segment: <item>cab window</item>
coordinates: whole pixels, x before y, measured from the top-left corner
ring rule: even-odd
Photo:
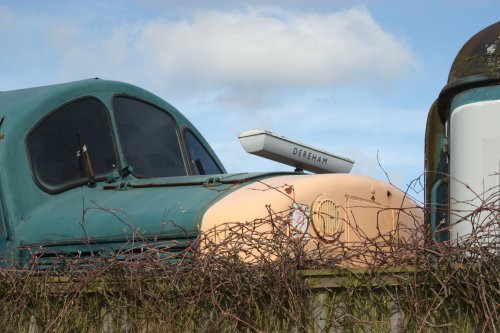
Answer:
[[[198,139],[194,135],[191,131],[187,130],[185,133],[185,138],[190,160],[191,167],[194,173],[198,175],[213,174],[218,174],[223,173],[209,153]]]
[[[116,121],[123,153],[127,164],[132,167],[134,175],[141,177],[159,177],[182,176],[187,174],[182,155],[179,141],[177,133],[177,127],[173,118],[165,111],[145,102],[131,98],[120,96],[116,96],[113,103]]]
[[[94,98],[86,98],[68,104],[57,110],[44,119],[30,134],[27,141],[33,171],[37,180],[46,191],[53,192],[58,192],[73,186],[87,183],[91,177],[97,180],[106,178],[117,166],[117,161],[110,122],[106,107],[98,100]]]

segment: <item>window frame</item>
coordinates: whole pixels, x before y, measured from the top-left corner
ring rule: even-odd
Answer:
[[[178,145],[181,155],[181,159],[184,165],[184,170],[186,174],[182,176],[146,176],[139,174],[132,170],[131,174],[138,179],[147,179],[163,177],[177,177],[190,176],[192,175],[187,154],[184,138],[181,134],[182,131],[176,117],[163,107],[150,101],[139,98],[140,97],[124,94],[114,94],[111,98],[110,104],[116,133],[116,142],[118,143],[121,154],[121,159],[123,163],[123,167],[129,166],[126,155],[124,151],[117,119],[117,113],[115,107],[115,99],[120,97],[137,101],[151,106],[161,111],[172,120],[174,127]]]
[[[25,137],[25,142],[26,152],[31,173],[35,184],[45,192],[51,194],[56,194],[64,192],[74,188],[80,187],[89,181],[86,180],[71,182],[65,185],[51,187],[40,180],[35,170],[35,163],[32,157],[31,152],[30,139],[34,132],[42,126],[45,122],[45,121],[58,112],[72,104],[88,99],[94,100],[101,104],[105,111],[105,115],[110,129],[111,139],[115,160],[116,161],[115,170],[121,170],[121,161],[115,136],[114,125],[111,118],[110,111],[105,102],[93,95],[86,95],[68,101],[60,105],[48,112],[34,125],[30,129]],[[95,177],[96,183],[107,179],[107,177]]]

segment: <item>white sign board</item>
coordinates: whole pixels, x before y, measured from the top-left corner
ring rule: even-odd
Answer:
[[[276,135],[268,131],[257,129],[242,132],[238,136],[241,144],[246,152],[279,162],[296,168],[300,170],[304,170],[316,173],[349,173],[353,166],[354,162],[353,160],[330,153],[281,136]]]

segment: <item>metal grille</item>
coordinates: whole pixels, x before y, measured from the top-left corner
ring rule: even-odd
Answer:
[[[328,199],[324,199],[326,200],[321,201],[314,215],[314,223],[317,228],[323,231],[323,236],[333,236],[338,233],[342,231],[341,221],[338,207],[334,202]]]

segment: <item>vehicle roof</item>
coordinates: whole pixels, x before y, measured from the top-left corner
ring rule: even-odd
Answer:
[[[176,117],[185,118],[174,107],[155,95],[139,87],[129,84],[121,82],[95,78],[71,82],[16,90],[0,92],[1,115],[18,118],[23,118],[34,113],[40,113],[43,108],[44,113],[52,111],[52,109],[80,96],[90,94],[106,93],[130,95],[153,102],[166,109]]]

